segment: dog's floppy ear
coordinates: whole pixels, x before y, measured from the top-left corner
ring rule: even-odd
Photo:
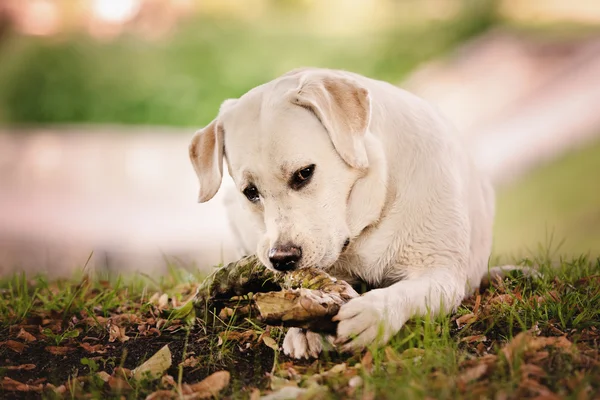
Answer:
[[[355,81],[341,77],[329,76],[313,76],[307,74],[300,79],[300,84],[292,95],[292,102],[312,111],[321,122],[329,134],[332,142],[337,151],[345,162],[352,167],[365,170],[368,166],[368,160],[364,142],[364,137],[368,129],[371,113],[370,99],[369,92]]]
[[[227,99],[221,104],[218,116],[208,125],[195,133],[189,146],[189,156],[199,180],[200,188],[198,202],[206,202],[215,196],[221,184],[223,172],[224,142],[224,130],[219,120],[223,112],[231,108],[237,103],[237,99]]]
[[[206,202],[215,196],[221,184],[223,172],[224,134],[222,127],[220,126],[217,118],[204,128],[195,133],[189,146],[189,156],[199,180],[200,188],[198,202]]]

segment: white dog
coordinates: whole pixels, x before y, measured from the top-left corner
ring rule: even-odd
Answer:
[[[250,253],[256,252],[260,260],[270,268],[283,271],[314,265],[349,283],[361,281],[376,288],[345,304],[335,318],[339,321],[336,342],[343,350],[359,349],[373,343],[385,344],[411,316],[451,312],[469,294],[475,290],[488,270],[488,260],[491,253],[494,195],[492,187],[476,168],[453,127],[427,102],[393,85],[343,71],[307,68],[292,71],[241,96],[224,102],[216,119],[194,135],[190,147],[190,156],[200,182],[199,202],[209,201],[221,185],[224,157],[237,191],[227,206],[243,247]],[[285,354],[298,358],[318,355],[322,348],[321,335],[293,328],[285,336],[283,347]]]

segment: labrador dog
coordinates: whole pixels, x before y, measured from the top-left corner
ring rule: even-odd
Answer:
[[[190,145],[190,157],[200,183],[199,202],[206,202],[216,194],[222,182],[224,158],[236,189],[227,198],[227,207],[243,250],[256,254],[267,267],[279,271],[315,266],[351,283],[364,282],[373,289],[345,304],[335,318],[339,322],[335,342],[342,350],[351,351],[373,344],[384,344],[413,316],[449,313],[477,288],[487,271],[491,251],[494,208],[494,192],[489,182],[477,169],[453,127],[426,101],[391,84],[344,71],[305,68],[295,70],[251,90],[239,98],[225,100],[215,120],[195,134]],[[284,340],[283,351],[294,358],[317,357],[323,347],[321,335],[291,327]]]

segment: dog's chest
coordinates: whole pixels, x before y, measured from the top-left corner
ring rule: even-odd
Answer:
[[[388,266],[384,263],[378,263],[364,258],[357,254],[343,254],[338,260],[327,272],[338,279],[342,279],[354,286],[362,286],[364,290],[368,290],[376,288],[386,287],[400,280],[400,276],[390,271]]]

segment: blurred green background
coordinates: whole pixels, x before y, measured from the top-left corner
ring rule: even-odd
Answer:
[[[100,40],[75,29],[53,35],[35,37],[4,33],[0,50],[0,121],[8,123],[114,123],[189,126],[201,126],[212,119],[222,99],[239,96],[253,87],[298,66],[320,66],[345,69],[396,82],[419,63],[454,48],[458,44],[490,27],[496,21],[495,2],[491,0],[463,0],[457,3],[458,10],[452,19],[437,20],[401,17],[399,24],[388,24],[383,28],[344,29],[342,33],[331,33],[315,28],[306,13],[310,10],[310,1],[269,1],[258,20],[245,18],[234,11],[184,16],[169,32],[151,40],[133,31],[126,31],[111,40]],[[394,2],[389,3],[390,12],[402,12],[403,8],[394,9]],[[239,12],[243,14],[244,2],[238,2]],[[332,13],[331,18],[345,18]]]
[[[112,125],[202,127],[213,118],[224,99],[239,96],[251,88],[296,67],[315,66],[345,69],[398,84],[425,62],[444,58],[478,36],[494,30],[516,31],[558,42],[575,37],[596,37],[600,23],[600,10],[590,2],[551,0],[545,3],[507,0],[380,0],[372,2],[355,0],[253,0],[249,1],[139,0],[6,0],[0,7],[0,125],[7,127],[21,126]],[[600,146],[599,142],[548,162],[516,181],[500,187],[498,194],[495,255],[508,260],[558,249],[560,254],[600,254]]]

